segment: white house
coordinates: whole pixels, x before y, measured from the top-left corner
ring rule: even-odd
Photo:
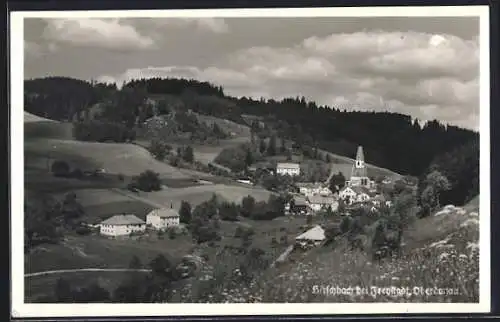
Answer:
[[[292,200],[290,202],[285,205],[285,209],[289,211],[289,213],[296,214],[308,214],[310,209],[307,199],[301,196],[294,196]]]
[[[339,193],[339,198],[345,201],[346,204],[350,204],[356,200],[357,194],[354,190],[353,188],[346,186],[348,187],[344,187]]]
[[[366,188],[361,186],[356,186],[358,187],[352,187],[356,194],[355,202],[364,202],[368,201],[372,198],[373,194],[370,190]]]
[[[179,213],[175,210],[170,208],[158,208],[160,209],[155,209],[150,212],[146,217],[146,221],[147,225],[150,225],[156,229],[161,230],[166,229],[170,227],[178,226],[180,223],[180,217]]]
[[[300,175],[300,165],[296,163],[277,163],[276,172],[277,174],[284,175],[296,176]]]
[[[353,186],[349,187],[346,187],[341,190],[339,194],[340,199],[344,200],[346,204],[350,205],[351,204],[357,202],[364,202],[368,201],[372,198],[373,194],[368,188],[361,186]]]
[[[319,211],[323,209],[328,209],[328,207],[331,207],[332,211],[336,211],[338,209],[339,203],[332,196],[326,197],[328,196],[314,195],[316,196],[312,196],[308,197],[309,204],[311,209],[314,211]]]
[[[297,236],[295,240],[298,245],[304,248],[310,246],[319,246],[325,239],[325,232],[323,228],[321,226],[317,225],[309,230],[298,236]]]
[[[123,215],[116,215],[109,218],[100,223],[100,234],[107,236],[124,236],[129,235],[136,232],[144,232],[146,228],[146,223],[142,220],[134,215],[130,214],[125,214]]]
[[[332,194],[332,191],[321,183],[320,183],[301,182],[296,184],[301,194],[307,197],[310,196],[319,195],[328,196]]]

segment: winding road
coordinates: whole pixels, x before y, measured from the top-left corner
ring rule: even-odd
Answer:
[[[91,268],[84,268],[82,269],[76,269],[58,270],[54,270],[38,272],[25,274],[24,277],[32,277],[48,275],[59,274],[67,273],[88,272],[151,272],[151,270],[149,269],[119,269]]]

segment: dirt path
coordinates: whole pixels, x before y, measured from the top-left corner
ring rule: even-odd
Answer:
[[[32,277],[48,275],[57,274],[69,273],[86,272],[149,272],[152,270],[148,269],[120,269],[88,268],[84,268],[82,269],[76,269],[58,270],[54,270],[39,272],[25,274],[24,277]]]

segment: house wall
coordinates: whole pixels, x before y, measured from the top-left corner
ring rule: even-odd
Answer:
[[[102,225],[101,223],[100,230],[100,234],[107,236],[121,236],[128,235],[133,232],[144,232],[146,228],[145,224],[123,225]]]
[[[300,168],[277,168],[276,172],[279,174],[283,175],[287,174],[292,176],[301,174],[300,173]]]
[[[332,211],[336,211],[338,208],[339,204],[338,202],[334,202],[330,204],[312,204],[310,205],[311,209],[315,211],[319,211],[322,209],[326,209],[329,207],[333,208],[332,209]]]
[[[366,193],[362,193],[358,195],[356,199],[358,202],[362,202],[366,201],[370,199],[369,195],[365,194]]]
[[[177,226],[180,224],[180,219],[177,215],[177,217],[167,217],[163,218],[155,214],[148,214],[146,219],[147,223],[153,226],[154,228],[159,229],[165,229],[170,227]]]

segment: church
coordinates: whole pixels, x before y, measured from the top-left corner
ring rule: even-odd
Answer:
[[[368,177],[365,163],[364,158],[363,147],[359,146],[357,150],[355,163],[353,165],[350,179],[346,182],[346,186],[351,187],[364,187],[370,189],[374,187],[374,182]]]

